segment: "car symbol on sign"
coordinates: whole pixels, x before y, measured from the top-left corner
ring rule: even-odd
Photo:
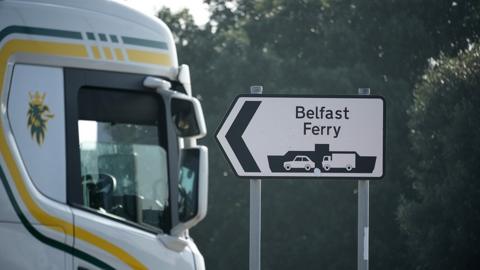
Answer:
[[[299,156],[295,156],[294,160],[285,162],[283,164],[283,168],[284,166],[285,170],[290,171],[293,167],[294,169],[301,168],[302,168],[306,170],[306,171],[310,171],[313,168],[315,168],[315,164],[309,157],[305,156],[297,155]]]

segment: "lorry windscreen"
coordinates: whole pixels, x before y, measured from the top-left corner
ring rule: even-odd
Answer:
[[[145,93],[99,89],[82,88],[79,92],[78,99],[78,132],[80,156],[83,206],[99,212],[115,216],[119,218],[145,226],[165,230],[170,222],[168,170],[164,106],[162,100],[158,96]]]

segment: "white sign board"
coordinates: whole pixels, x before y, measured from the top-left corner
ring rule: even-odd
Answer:
[[[384,173],[384,155],[385,135],[384,131],[385,115],[385,104],[383,98],[376,96],[333,96],[329,97],[309,96],[288,96],[242,95],[235,99],[217,132],[216,137],[234,171],[239,177],[258,178],[350,178],[363,179],[382,178]]]

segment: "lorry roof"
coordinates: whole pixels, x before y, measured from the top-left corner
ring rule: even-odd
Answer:
[[[0,2],[10,2],[27,3],[41,5],[50,5],[73,8],[97,12],[117,17],[134,22],[153,29],[156,27],[168,28],[164,22],[154,16],[145,14],[121,3],[122,2],[111,0],[40,0],[0,0]]]
[[[144,14],[123,4],[117,0],[0,0],[0,28],[4,35],[27,35],[29,39],[39,39],[46,40],[64,38],[66,36],[51,35],[58,32],[72,34],[79,38],[74,42],[83,45],[88,55],[83,60],[94,60],[88,63],[79,61],[69,65],[77,67],[152,75],[176,80],[178,73],[178,61],[175,43],[173,35],[165,23],[158,18]],[[60,61],[55,65],[66,65]]]

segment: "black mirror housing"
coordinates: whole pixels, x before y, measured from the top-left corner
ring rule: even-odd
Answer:
[[[178,208],[179,222],[172,230],[172,235],[179,235],[184,231],[192,227],[202,220],[206,216],[208,200],[208,151],[206,146],[196,146],[191,148],[181,149],[180,160],[180,168],[178,186],[179,184],[178,201]]]
[[[175,124],[177,136],[182,137],[195,138],[199,138],[205,136],[206,132],[206,126],[204,118],[202,109],[200,103],[197,99],[191,97],[177,95],[179,96],[172,96],[171,101],[171,116],[174,124]]]

